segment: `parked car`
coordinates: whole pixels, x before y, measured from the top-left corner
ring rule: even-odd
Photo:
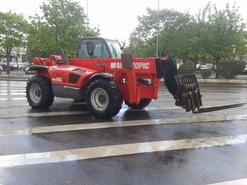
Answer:
[[[205,63],[207,64],[202,64],[200,65],[200,69],[203,70],[210,69],[210,70],[214,69],[214,65],[210,63]]]
[[[200,65],[202,64],[198,63],[200,64],[196,64],[196,69],[199,70],[200,69]]]
[[[242,73],[245,74],[247,74],[247,64],[246,64],[244,69]]]
[[[0,64],[2,71],[6,71],[6,65],[4,64]]]
[[[22,70],[24,70],[31,64],[27,62],[21,62],[17,65],[19,65],[19,69]]]

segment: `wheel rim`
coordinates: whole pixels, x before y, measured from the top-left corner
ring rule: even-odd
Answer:
[[[35,104],[37,104],[41,101],[42,95],[42,91],[40,86],[39,85],[35,83],[36,84],[32,84],[29,90],[29,93],[31,101]]]
[[[102,88],[97,88],[93,90],[91,94],[91,103],[94,109],[96,109],[98,111],[103,111],[108,107],[109,103],[109,97],[107,92]]]

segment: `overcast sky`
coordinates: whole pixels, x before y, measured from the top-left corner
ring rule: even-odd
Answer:
[[[149,7],[153,9],[157,9],[158,5],[158,0],[88,0],[88,14],[91,25],[96,26],[100,29],[102,37],[117,39],[120,41],[127,41],[130,34],[138,23],[137,20],[137,16],[140,16],[146,13],[146,9]],[[23,14],[27,17],[36,13],[40,14],[39,6],[46,0],[0,0],[0,11],[5,12],[11,10],[11,11]],[[203,9],[210,0],[160,0],[160,9],[164,8],[173,9],[180,11],[189,11],[193,14],[197,13],[199,9]],[[218,8],[223,8],[228,1],[231,5],[235,2],[237,3],[244,18],[247,19],[247,0],[211,0],[212,3],[216,3]],[[82,7],[84,7],[86,12],[87,0],[76,0],[81,3]]]

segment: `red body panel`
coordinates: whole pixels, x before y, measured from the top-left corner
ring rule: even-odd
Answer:
[[[85,85],[90,77],[98,71],[88,69],[80,68],[82,70],[86,72],[82,74],[74,70],[79,68],[74,66],[68,65],[56,65],[51,67],[50,67],[48,71],[50,76],[51,81],[53,85],[61,85],[75,87],[79,88]],[[70,83],[69,80],[69,75],[71,74],[75,74],[80,75],[80,76],[79,80],[75,83]]]
[[[99,73],[108,73],[113,74],[114,80],[116,84],[118,84],[123,96],[123,99],[131,103],[139,103],[140,100],[144,98],[153,99],[157,99],[160,83],[159,77],[157,79],[156,71],[155,58],[133,58],[133,69],[127,69],[122,67],[122,63],[121,59],[105,58],[94,58],[90,59],[74,58],[69,58],[69,65],[61,64],[62,60],[60,56],[52,56],[48,58],[34,58],[32,63],[39,65],[44,65],[49,66],[48,71],[42,72],[38,72],[37,75],[41,75],[46,77],[51,80],[52,85],[60,85],[73,87],[80,88],[86,87],[88,81],[92,75]],[[68,79],[70,74],[75,74],[80,76],[79,80],[75,83],[70,83]],[[146,85],[140,81],[144,80],[150,82],[150,84]],[[124,78],[126,83],[121,83]]]

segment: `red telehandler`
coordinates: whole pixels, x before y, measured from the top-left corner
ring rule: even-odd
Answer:
[[[128,54],[123,54],[119,42],[115,40],[109,40],[101,38],[82,38],[79,42],[76,58],[68,58],[65,56],[53,55],[48,58],[44,58],[34,57],[32,65],[29,70],[35,71],[35,75],[27,82],[26,91],[26,96],[30,106],[36,109],[45,109],[52,105],[54,97],[71,98],[75,100],[82,100],[86,101],[88,108],[93,115],[100,118],[110,118],[116,115],[120,111],[123,101],[131,108],[138,109],[143,109],[150,103],[152,99],[157,99],[160,85],[160,79],[163,78],[166,86],[175,99],[175,104],[182,107],[187,111],[197,112],[212,111],[211,109],[201,109],[202,104],[200,91],[197,80],[195,75],[187,75],[179,76],[177,73],[177,68],[174,62],[167,60],[163,60],[159,58],[136,58]]]

